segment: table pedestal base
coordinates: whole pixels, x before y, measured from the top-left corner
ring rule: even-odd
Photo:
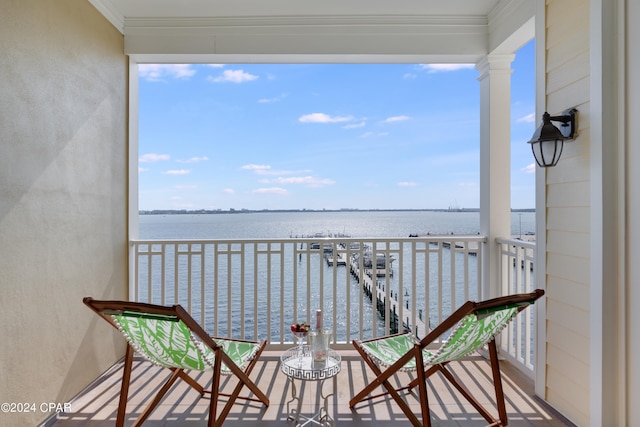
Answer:
[[[341,356],[331,348],[327,350],[326,358],[321,361],[315,361],[308,345],[287,350],[281,357],[281,369],[289,380],[291,387],[291,400],[287,401],[288,420],[296,422],[296,427],[305,427],[309,425],[317,425],[323,427],[335,427],[335,421],[329,414],[329,398],[333,393],[324,396],[323,387],[325,380],[333,378],[340,372]],[[308,416],[301,414],[302,404],[302,398],[304,394],[304,387],[313,382],[317,383],[317,389],[315,399],[322,400],[315,414]],[[297,390],[295,380],[300,380],[300,391]]]
[[[303,427],[309,425],[318,425],[322,427],[335,427],[335,421],[329,414],[328,409],[329,403],[329,399],[333,394],[324,395],[323,389],[324,379],[317,381],[317,395],[321,397],[322,403],[315,414],[309,416],[301,414],[302,402],[302,397],[304,382],[302,380],[299,394],[296,390],[295,380],[288,376],[291,386],[291,395],[292,399],[287,402],[287,410],[289,413],[288,420],[296,422],[296,427]],[[291,408],[291,406],[295,401],[295,408]]]

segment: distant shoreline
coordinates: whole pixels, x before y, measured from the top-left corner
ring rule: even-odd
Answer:
[[[267,209],[259,210],[242,209],[216,210],[208,210],[204,209],[198,210],[140,210],[138,215],[174,215],[197,214],[232,214],[255,213],[289,213],[338,212],[342,213],[357,212],[465,212],[476,213],[480,211],[479,208],[460,208],[458,209],[322,209],[318,210],[308,209],[289,209],[271,210]],[[535,212],[535,208],[527,208],[525,209],[511,209],[511,212]]]

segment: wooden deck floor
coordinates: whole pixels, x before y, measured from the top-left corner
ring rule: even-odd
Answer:
[[[342,369],[338,375],[324,384],[325,395],[331,393],[329,411],[335,420],[337,427],[409,427],[412,426],[391,399],[378,399],[362,403],[353,411],[348,404],[350,399],[372,375],[355,352],[342,352]],[[294,426],[293,422],[288,420],[287,402],[291,400],[291,384],[280,370],[278,352],[265,352],[250,376],[269,397],[271,404],[267,409],[260,404],[240,402],[235,405],[225,423],[225,427],[244,426]],[[62,414],[46,423],[46,427],[114,427],[122,368],[119,363],[71,403],[72,413]],[[503,362],[502,370],[510,427],[552,427],[572,425],[533,396],[533,384],[513,367]],[[208,401],[183,383],[178,382],[144,424],[145,427],[185,427],[206,426]],[[465,427],[483,426],[487,424],[464,399],[441,378],[436,375],[429,385],[432,421],[432,426]],[[144,409],[146,400],[167,377],[168,370],[158,368],[140,359],[134,362],[133,379],[125,425],[130,426],[139,413]],[[490,380],[490,366],[485,359],[475,355],[454,368],[454,372],[472,387],[480,401],[493,410],[493,390]],[[316,383],[304,384],[302,414],[314,411],[318,403]],[[410,394],[407,399],[416,413],[420,413],[419,401]],[[210,381],[209,376],[199,373],[197,377],[203,385]]]

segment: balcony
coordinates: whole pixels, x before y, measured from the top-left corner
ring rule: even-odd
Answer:
[[[335,392],[330,398],[329,412],[334,417],[337,427],[346,426],[413,427],[391,399],[365,402],[352,411],[347,404],[353,393],[363,386],[365,378],[371,378],[371,372],[364,369],[364,364],[354,351],[342,351],[342,369],[335,379],[324,384],[325,393]],[[266,351],[251,376],[270,398],[271,404],[267,409],[256,403],[245,404],[241,402],[235,405],[224,424],[226,427],[243,426],[294,426],[293,422],[287,420],[288,414],[287,402],[291,400],[291,386],[279,368],[279,351]],[[117,365],[97,381],[95,385],[72,403],[73,413],[60,415],[55,422],[50,423],[47,427],[112,427],[115,423],[121,374],[121,365]],[[539,400],[533,396],[533,386],[530,380],[508,362],[502,366],[509,425],[515,427],[555,427],[572,425]],[[206,425],[208,406],[208,400],[199,398],[198,394],[180,381],[170,392],[143,425],[147,427],[185,427]],[[448,385],[437,376],[429,384],[433,426],[464,427],[485,426],[484,420]],[[166,371],[139,360],[134,362],[134,368],[127,417],[128,425],[143,411],[145,401],[167,377]],[[476,396],[491,410],[493,389],[489,379],[491,374],[489,363],[481,356],[474,356],[465,361],[460,368],[453,371],[458,375],[473,378],[472,384],[477,387]],[[302,413],[312,413],[317,405],[315,384],[308,382],[304,392]],[[419,414],[419,402],[411,395],[408,399],[412,408]],[[197,378],[203,383],[210,383],[210,379],[200,374]]]
[[[395,239],[365,239],[314,236],[275,240],[233,240],[131,241],[131,300],[163,304],[181,303],[212,335],[249,339],[266,339],[269,344],[252,376],[271,399],[271,407],[236,405],[226,423],[231,426],[251,422],[283,425],[287,419],[291,388],[285,376],[279,370],[279,353],[294,344],[288,326],[295,321],[315,319],[315,309],[323,309],[324,325],[332,331],[332,347],[343,354],[342,370],[335,379],[325,384],[325,391],[336,390],[330,401],[337,425],[411,425],[392,402],[360,405],[355,412],[348,407],[349,399],[371,375],[350,344],[353,339],[364,339],[407,329],[422,337],[429,326],[438,324],[464,301],[484,299],[490,292],[481,286],[481,260],[490,245],[483,236],[432,236]],[[503,357],[504,382],[510,426],[570,425],[533,396],[535,309],[523,312],[503,333],[500,340],[500,351]],[[73,403],[73,413],[60,415],[51,425],[58,427],[81,425],[110,425],[115,421],[121,366],[116,365]],[[533,270],[535,244],[509,239],[500,239],[491,246],[500,255],[500,293],[529,292],[534,287]],[[182,385],[177,385],[152,416],[148,426],[202,425],[206,417],[207,402]],[[465,426],[482,424],[480,416],[449,386],[436,377],[430,385],[433,415],[438,425]],[[140,404],[166,376],[165,372],[139,359],[135,365],[128,413],[133,419],[142,409]],[[455,371],[457,375],[469,377],[491,408],[493,392],[488,362],[479,354],[468,359]],[[315,390],[305,390],[305,405],[315,405]]]

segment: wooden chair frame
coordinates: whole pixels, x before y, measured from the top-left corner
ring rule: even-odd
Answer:
[[[209,347],[215,355],[213,366],[213,376],[211,391],[207,391],[195,380],[180,368],[170,368],[172,374],[131,427],[141,426],[179,377],[202,395],[211,394],[211,402],[209,407],[208,422],[209,427],[220,427],[229,413],[237,398],[260,402],[269,407],[269,399],[249,377],[259,357],[266,345],[265,339],[260,342],[244,341],[259,344],[258,351],[244,369],[238,366],[223,350],[222,346],[218,345],[190,315],[179,305],[167,306],[121,301],[113,301],[95,300],[87,296],[83,301],[87,306],[117,329],[119,328],[110,315],[125,312],[133,312],[142,314],[175,317],[183,322],[203,344]],[[127,343],[119,403],[116,421],[116,427],[123,427],[126,415],[126,407],[133,363],[134,349],[131,344]],[[221,369],[223,363],[238,380],[231,394],[220,393],[221,381]],[[219,396],[225,396],[229,399],[216,419]],[[245,385],[257,398],[240,396],[240,392]]]
[[[471,314],[480,315],[498,310],[504,307],[517,307],[517,312],[522,311],[545,294],[543,290],[538,289],[531,293],[504,296],[480,302],[468,301],[459,308],[415,345],[392,365],[382,370],[376,361],[366,352],[361,343],[369,342],[389,338],[385,337],[362,341],[353,340],[353,345],[376,376],[372,381],[350,400],[350,407],[354,408],[360,402],[373,399],[381,396],[390,395],[410,421],[416,427],[430,427],[431,424],[426,382],[429,377],[437,372],[441,373],[487,421],[489,426],[507,426],[508,422],[499,364],[497,347],[494,336],[488,343],[490,361],[495,392],[495,396],[498,415],[497,419],[475,399],[468,389],[459,382],[447,367],[450,361],[433,365],[426,367],[423,358],[423,349],[454,327],[466,316]],[[400,371],[413,357],[416,362],[416,376],[406,387],[394,388],[388,379]],[[422,423],[416,416],[402,397],[399,392],[405,390],[410,390],[418,386]],[[380,394],[369,396],[378,386],[383,386],[386,391]]]

